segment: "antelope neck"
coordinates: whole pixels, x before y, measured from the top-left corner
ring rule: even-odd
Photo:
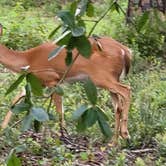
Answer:
[[[2,45],[0,45],[0,63],[1,63],[5,66],[11,70],[15,72],[21,72],[21,67],[29,65],[28,64],[26,57],[26,52],[22,51],[16,51],[9,49],[6,47]]]

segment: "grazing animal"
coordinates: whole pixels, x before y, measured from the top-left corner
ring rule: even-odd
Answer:
[[[97,42],[92,38],[90,36],[89,40],[92,47],[92,51],[91,55],[89,59],[79,55],[66,77],[66,81],[83,79],[89,77],[95,84],[95,85],[110,91],[112,98],[113,105],[115,113],[115,131],[113,139],[114,142],[117,142],[119,134],[124,138],[128,138],[129,136],[127,125],[128,121],[128,113],[130,105],[130,98],[131,94],[130,87],[121,83],[120,82],[120,76],[129,72],[130,65],[131,61],[131,53],[129,49],[125,46],[120,43],[109,37],[102,37],[97,39]],[[3,45],[0,45],[0,63],[7,67],[9,69],[17,73],[21,72],[23,67],[29,66],[28,72],[33,73],[41,82],[44,86],[51,87],[56,86],[58,82],[62,77],[67,67],[65,63],[66,51],[65,47],[54,59],[48,60],[48,55],[59,46],[52,42],[47,42],[36,47],[23,51],[18,51],[12,50]],[[64,117],[63,119],[62,101],[62,97],[55,93],[52,96],[52,98],[56,107],[56,111],[60,114],[60,122],[63,126]],[[2,128],[5,128],[10,120],[12,113],[13,112],[9,111],[6,116],[2,124]],[[21,93],[20,95],[15,98],[14,104],[25,94]],[[73,58],[77,55],[78,51],[75,49],[73,52]],[[102,48],[101,51],[98,47],[98,42]],[[0,26],[0,32],[2,35],[2,26]]]

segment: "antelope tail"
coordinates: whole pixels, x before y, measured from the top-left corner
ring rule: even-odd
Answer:
[[[127,50],[126,49],[124,58],[125,60],[125,75],[127,75],[128,74],[130,69],[132,56],[131,51],[132,50]]]

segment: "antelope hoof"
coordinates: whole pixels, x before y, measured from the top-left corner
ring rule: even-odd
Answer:
[[[128,139],[129,141],[130,137],[129,133],[126,129],[126,131],[121,131],[121,137],[125,139]]]

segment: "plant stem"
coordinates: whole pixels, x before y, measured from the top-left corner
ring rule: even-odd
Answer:
[[[95,23],[89,33],[88,36],[89,37],[92,33],[101,20],[104,18],[111,9],[113,4],[105,11],[105,12]]]
[[[74,63],[77,59],[79,55],[79,51],[74,58],[72,62],[65,71],[62,77],[58,83],[57,85],[60,85],[64,80],[67,75],[70,71]]]
[[[90,31],[87,37],[91,37],[90,36],[96,27],[99,23],[107,14],[111,9],[115,2],[117,2],[117,0],[113,2],[111,6],[110,4],[110,6],[101,17],[97,20],[95,20],[95,24],[94,25]],[[72,62],[65,71],[65,72],[60,80],[57,85],[59,85],[63,82],[67,75],[70,71],[74,63],[77,59],[79,55],[79,51],[76,56],[74,58]]]

